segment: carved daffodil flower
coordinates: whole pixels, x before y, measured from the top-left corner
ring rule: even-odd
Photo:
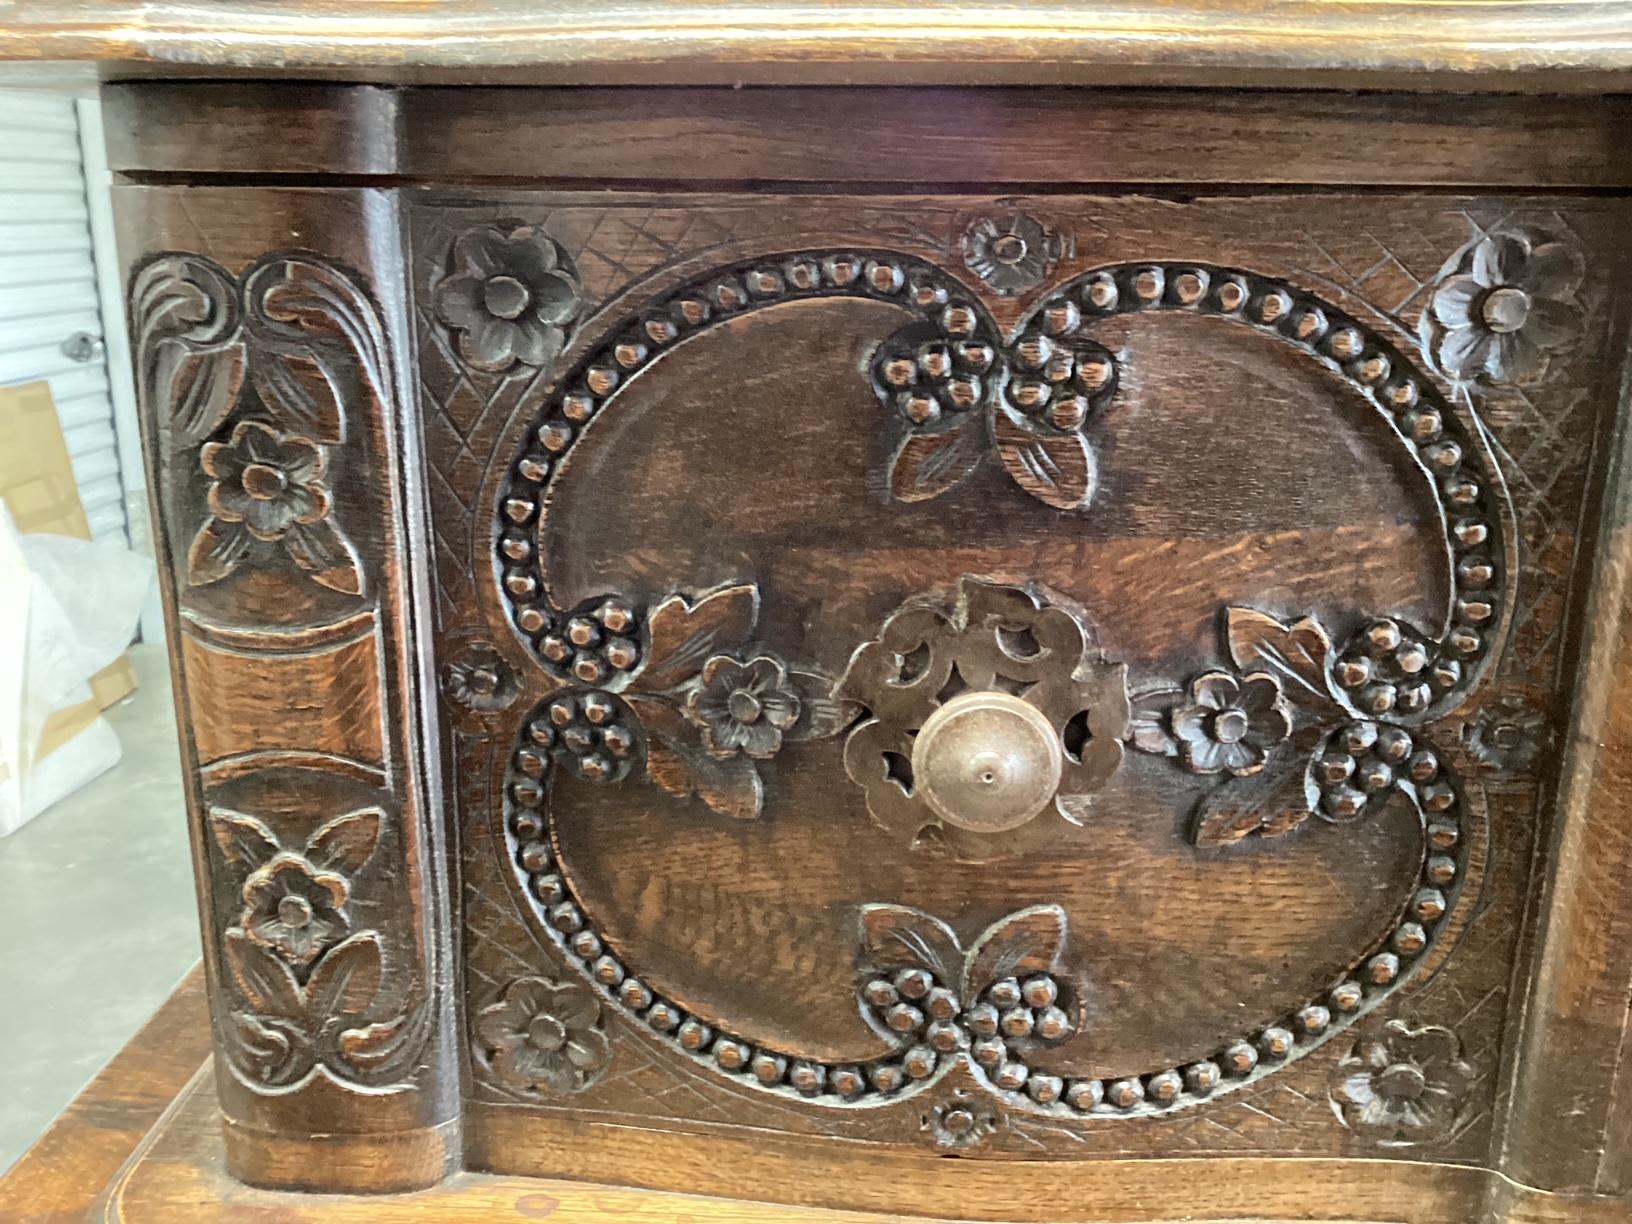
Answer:
[[[581,305],[581,289],[558,244],[535,228],[527,227],[504,233],[490,227],[461,235],[454,247],[454,271],[435,288],[434,304],[437,317],[457,334],[459,353],[472,367],[500,374],[518,363],[536,368],[551,364],[565,343],[566,329],[576,317]]]
[[[1263,768],[1268,749],[1291,734],[1291,718],[1278,681],[1268,673],[1255,673],[1239,678],[1220,670],[1201,674],[1190,685],[1190,701],[1172,711],[1172,729],[1183,764],[1194,772],[1245,775]]]
[[[1494,233],[1475,244],[1434,288],[1427,322],[1437,343],[1431,348],[1441,368],[1455,379],[1527,383],[1545,372],[1550,354],[1568,344],[1579,331],[1582,315],[1574,297],[1585,273],[1582,253],[1560,241],[1544,241],[1526,232]]]
[[[700,727],[705,748],[713,755],[723,757],[741,753],[756,759],[769,759],[781,748],[783,733],[798,720],[801,701],[789,685],[786,670],[778,660],[764,655],[742,663],[725,656],[714,656],[703,667],[700,686],[687,697],[687,716]]]
[[[477,1039],[501,1080],[517,1088],[563,1094],[581,1091],[607,1066],[611,1056],[610,1042],[600,1027],[601,1009],[589,986],[576,983],[558,984],[541,977],[520,977],[509,984],[499,1002],[481,1011],[476,1023]]]

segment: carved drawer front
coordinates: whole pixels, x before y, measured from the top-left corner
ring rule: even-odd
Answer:
[[[824,1137],[983,1156],[1085,1157],[1124,1151],[1485,1156],[1535,837],[1547,800],[1540,764],[1563,709],[1570,578],[1589,500],[1589,467],[1615,379],[1609,304],[1620,203],[1423,197],[913,199],[508,195],[474,204],[425,194],[411,204],[418,380],[432,502],[437,659],[462,861],[468,1079],[476,1164],[606,1174],[630,1127],[713,1135]]]

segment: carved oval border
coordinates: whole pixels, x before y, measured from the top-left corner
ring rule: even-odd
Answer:
[[[1467,424],[1437,386],[1397,347],[1347,313],[1283,280],[1199,263],[1127,261],[1084,271],[1047,295],[1021,319],[1008,343],[988,312],[959,280],[924,260],[883,250],[800,251],[739,260],[712,270],[659,297],[566,371],[536,417],[503,485],[494,537],[495,576],[516,633],[547,675],[567,681],[535,648],[565,613],[551,597],[536,543],[550,484],[586,427],[626,383],[666,349],[729,318],[781,301],[840,296],[895,302],[932,321],[950,305],[974,310],[978,337],[1005,350],[1047,327],[1050,316],[1077,316],[1071,328],[1085,333],[1098,320],[1135,311],[1181,310],[1233,319],[1296,345],[1349,382],[1371,401],[1433,489],[1446,544],[1451,591],[1440,641],[1474,665],[1424,710],[1394,720],[1414,727],[1442,717],[1475,689],[1499,652],[1510,626],[1514,579],[1512,513],[1504,482],[1477,423]],[[1070,1080],[1059,1101],[1038,1102],[999,1088],[963,1056],[946,1060],[919,1085],[903,1071],[900,1050],[866,1064],[805,1061],[716,1028],[649,988],[609,951],[560,867],[548,802],[550,774],[540,779],[521,772],[514,751],[501,767],[505,801],[496,813],[520,885],[556,947],[630,1020],[647,1028],[696,1062],[752,1086],[819,1103],[845,1105],[876,1101],[936,1083],[961,1064],[998,1096],[1061,1117],[1144,1115],[1248,1086],[1353,1025],[1414,976],[1438,966],[1465,922],[1483,874],[1486,819],[1481,785],[1463,769],[1446,769],[1456,800],[1426,831],[1419,886],[1388,935],[1361,956],[1352,974],[1300,1009],[1233,1042],[1209,1059],[1105,1081]],[[1470,611],[1461,565],[1468,556],[1488,557],[1495,572],[1474,591],[1500,590],[1499,605]]]
[[[590,917],[562,863],[549,800],[554,767],[536,777],[519,763],[529,744],[523,724],[512,751],[495,765],[504,800],[492,812],[522,897],[567,965],[590,980],[617,1011],[697,1064],[728,1076],[734,1082],[821,1104],[848,1106],[910,1096],[939,1083],[959,1065],[1001,1100],[1059,1118],[1147,1116],[1251,1086],[1350,1028],[1414,978],[1437,970],[1470,920],[1485,868],[1488,821],[1482,786],[1457,752],[1442,752],[1443,776],[1456,799],[1424,829],[1425,849],[1416,887],[1382,940],[1365,950],[1344,976],[1311,1002],[1231,1041],[1208,1057],[1188,1064],[1099,1079],[1068,1078],[1057,1100],[1041,1101],[999,1087],[965,1055],[947,1058],[919,1081],[904,1069],[906,1046],[867,1063],[807,1060],[741,1036],[691,1014],[679,1002],[652,989],[612,951]]]

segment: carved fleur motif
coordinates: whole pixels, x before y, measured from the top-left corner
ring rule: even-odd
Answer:
[[[1454,1125],[1471,1088],[1475,1072],[1463,1058],[1459,1040],[1451,1030],[1435,1026],[1413,1028],[1401,1019],[1388,1022],[1377,1035],[1360,1040],[1332,1071],[1331,1086],[1333,1108],[1340,1120],[1357,1133],[1387,1147],[1405,1147],[1444,1138]]]
[[[1027,1057],[1035,1050],[1063,1043],[1077,1031],[1083,1002],[1079,987],[1062,982],[1058,969],[1067,935],[1066,913],[1059,906],[1035,906],[1007,915],[983,931],[966,951],[955,932],[940,919],[912,907],[878,903],[863,906],[860,913],[862,983],[859,990],[862,1015],[879,1034],[898,1044],[907,1076],[922,1080],[963,1057],[982,1069],[989,1083],[1008,1091],[1026,1090],[1041,1103],[1050,1103],[1061,1095],[1060,1082],[1046,1075],[1032,1079]]]
[[[750,644],[758,614],[758,590],[752,583],[722,587],[693,601],[677,594],[661,600],[644,618],[645,642],[614,634],[634,633],[642,620],[623,599],[607,599],[567,621],[568,640],[581,654],[571,662],[573,676],[600,678],[603,688],[566,687],[544,704],[528,724],[529,741],[516,757],[522,773],[536,778],[552,758],[590,782],[621,781],[642,758],[650,781],[677,798],[696,797],[714,811],[744,820],[759,816],[764,794],[756,762],[776,755],[787,743],[835,736],[856,720],[860,707],[834,696],[832,680],[815,672],[791,668],[773,654]]]
[[[504,232],[495,227],[485,227],[462,234],[454,243],[451,272],[435,287],[434,306],[438,318],[455,333],[460,355],[470,366],[488,373],[502,373],[517,365],[547,368],[559,354],[582,305],[580,282],[562,247],[536,227],[521,227]]]
[[[239,420],[227,441],[206,443],[200,450],[201,469],[212,479],[207,499],[212,516],[196,534],[189,553],[188,583],[195,586],[216,582],[229,575],[251,556],[256,541],[281,546],[301,569],[323,585],[348,594],[362,594],[362,576],[355,551],[331,520],[332,498],[326,479],[325,449],[306,437],[285,433],[257,420]]]
[[[580,1092],[596,1080],[611,1061],[611,1045],[603,1029],[601,1007],[590,987],[577,983],[560,984],[543,977],[521,977],[509,983],[499,1001],[481,1011],[475,1023],[477,1053],[505,1085],[525,1092],[558,1095]]]
[[[1092,650],[1085,622],[1034,588],[1011,587],[966,576],[950,609],[921,600],[909,601],[887,620],[879,637],[858,647],[835,693],[866,707],[871,716],[852,730],[844,751],[850,779],[864,789],[872,819],[909,846],[937,843],[959,858],[977,861],[1041,846],[1080,827],[1090,794],[1104,785],[1119,766],[1129,714],[1125,665],[1109,663]],[[965,821],[938,808],[928,792],[938,779],[914,776],[933,751],[920,733],[942,707],[967,693],[1003,693],[1008,709],[984,721],[1011,751],[1001,766],[974,777],[996,796],[1022,792],[1039,770],[1057,769],[1056,781],[1029,815]],[[967,792],[969,779],[953,780]]]
[[[1338,658],[1326,630],[1311,616],[1287,624],[1254,608],[1226,608],[1224,634],[1229,655],[1244,676],[1216,670],[1201,674],[1185,689],[1158,685],[1135,693],[1128,741],[1139,751],[1172,757],[1194,773],[1229,773],[1231,779],[1200,801],[1194,835],[1197,845],[1220,845],[1251,836],[1270,837],[1288,834],[1313,814],[1332,824],[1350,823],[1376,811],[1395,790],[1405,794],[1428,822],[1429,838],[1452,838],[1458,797],[1454,778],[1423,732],[1382,719],[1367,718],[1356,702],[1364,701],[1385,714],[1395,714],[1401,677],[1430,672],[1430,650],[1416,637],[1405,638],[1395,620],[1371,621],[1359,635],[1360,644]],[[1434,870],[1454,875],[1454,864],[1440,856]],[[1413,714],[1426,707],[1427,697],[1405,703]],[[1453,666],[1445,673],[1460,682],[1461,672]],[[1443,692],[1451,685],[1431,682]]]
[[[1018,294],[1039,284],[1060,257],[1064,244],[1060,236],[1049,232],[1041,221],[1023,212],[977,218],[965,230],[960,243],[965,265],[995,291],[1006,296]]]
[[[1226,672],[1214,671],[1197,676],[1190,684],[1188,703],[1171,710],[1170,721],[1179,756],[1186,768],[1201,774],[1225,772],[1241,777],[1262,770],[1268,750],[1291,734],[1291,716],[1277,678],[1259,671],[1239,678]]]
[[[1425,349],[1445,373],[1456,380],[1490,383],[1529,383],[1544,375],[1552,354],[1571,344],[1580,332],[1582,315],[1576,296],[1586,270],[1582,253],[1571,245],[1530,230],[1496,231],[1467,245],[1447,262],[1434,286],[1429,309],[1423,315],[1422,336]]]

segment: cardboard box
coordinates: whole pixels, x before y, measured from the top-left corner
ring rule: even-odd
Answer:
[[[89,522],[79,497],[66,442],[47,381],[0,388],[0,494],[21,533],[41,532],[91,539]],[[138,679],[128,656],[123,656],[90,678],[92,699],[54,712],[47,721],[34,759],[42,759],[92,724],[101,711],[134,692]]]

